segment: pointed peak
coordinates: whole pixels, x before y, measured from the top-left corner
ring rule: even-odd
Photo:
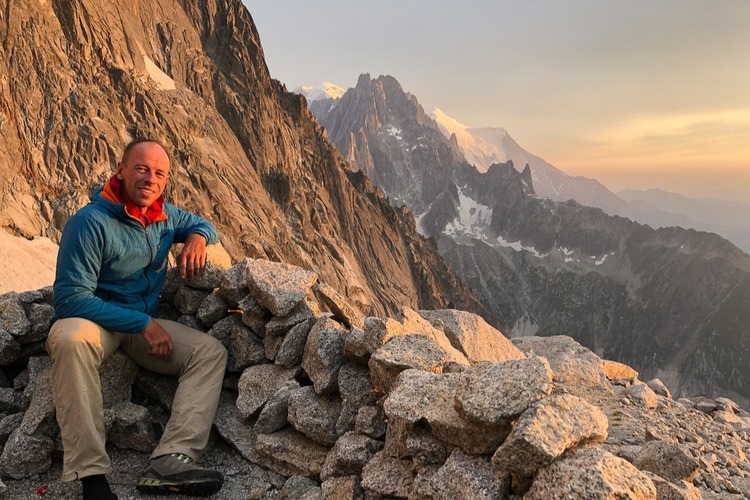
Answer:
[[[358,78],[357,82],[356,87],[365,86],[369,86],[372,81],[372,79],[369,73],[362,73]]]

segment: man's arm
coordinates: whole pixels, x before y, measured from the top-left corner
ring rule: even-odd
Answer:
[[[218,243],[218,236],[215,226],[201,217],[179,209],[175,208],[176,223],[175,242],[184,242],[184,246],[180,254],[177,258],[177,264],[181,278],[191,278],[206,266],[206,245]]]
[[[206,238],[199,233],[193,233],[188,236],[181,252],[177,258],[177,265],[181,278],[191,278],[201,271],[204,267],[206,263]]]
[[[68,222],[64,228],[58,253],[54,291],[55,310],[57,318],[80,317],[92,321],[109,330],[127,333],[141,333],[152,319],[145,313],[113,305],[94,295],[102,265],[102,254],[105,243],[104,229],[89,218],[74,215]]]
[[[189,236],[195,234],[202,235],[205,239],[205,244],[210,245],[218,242],[218,234],[216,229],[212,223],[201,217],[171,206],[172,211],[168,215],[175,218],[174,224],[175,230],[175,242],[180,243],[186,243]]]
[[[148,353],[156,357],[165,358],[169,356],[173,349],[172,339],[170,333],[166,330],[154,320],[152,319],[145,328],[142,333],[150,348]]]

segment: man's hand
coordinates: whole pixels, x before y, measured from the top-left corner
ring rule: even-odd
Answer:
[[[190,234],[187,238],[183,248],[177,259],[177,264],[181,278],[191,278],[198,274],[205,266],[206,260],[206,240],[201,234]]]
[[[154,320],[152,319],[141,334],[144,338],[150,347],[149,354],[155,357],[164,358],[168,357],[172,353],[173,347],[171,336],[167,330],[166,330]]]

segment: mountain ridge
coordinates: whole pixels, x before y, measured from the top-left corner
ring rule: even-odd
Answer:
[[[718,234],[731,241],[745,252],[750,253],[750,204],[729,200],[693,198],[657,189],[647,190],[626,190],[617,194],[631,205],[636,213],[639,221],[657,227],[679,226]]]

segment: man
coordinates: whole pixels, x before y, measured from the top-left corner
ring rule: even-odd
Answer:
[[[191,495],[209,495],[218,491],[224,482],[221,473],[195,466],[193,459],[205,448],[216,411],[227,358],[226,349],[214,338],[175,322],[153,319],[167,270],[167,257],[173,243],[185,242],[177,261],[181,278],[192,277],[205,266],[207,244],[217,243],[216,229],[209,222],[164,202],[162,194],[168,179],[170,160],[165,148],[155,140],[138,140],[127,145],[115,174],[104,187],[94,191],[89,204],[77,212],[65,226],[60,243],[54,289],[57,320],[50,330],[47,347],[53,362],[53,384],[57,415],[64,449],[63,481],[82,480],[84,500],[116,499],[105,477],[112,469],[105,447],[105,429],[99,369],[103,360],[119,348],[142,366],[155,372],[177,376],[179,381],[168,424],[137,486],[140,491],[160,494],[175,492]]]

